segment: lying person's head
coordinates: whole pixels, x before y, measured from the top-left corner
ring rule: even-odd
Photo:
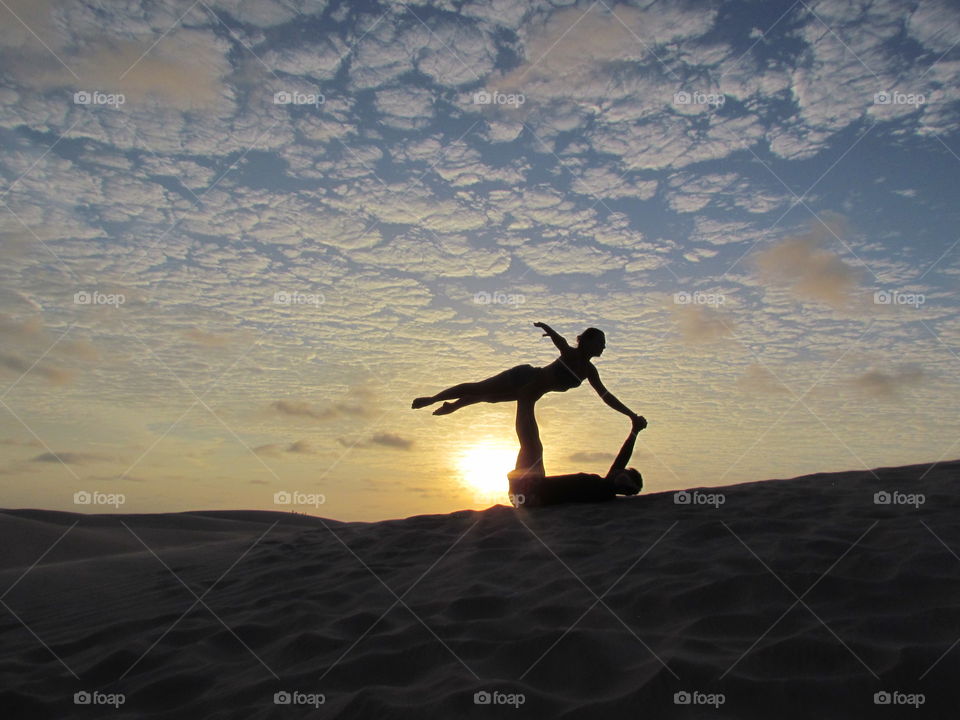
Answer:
[[[613,476],[612,480],[622,494],[631,495],[639,494],[643,487],[643,480],[640,472],[633,468],[627,468],[620,471]]]
[[[587,329],[577,337],[578,348],[586,352],[589,357],[595,357],[601,355],[605,347],[605,334],[601,330],[592,327]]]

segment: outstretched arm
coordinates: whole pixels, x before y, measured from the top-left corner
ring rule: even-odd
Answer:
[[[622,403],[611,393],[605,388],[600,379],[596,368],[590,365],[587,378],[591,385],[603,401],[611,408],[626,415],[632,419],[639,417]]]
[[[647,424],[646,420],[641,416],[637,416],[633,418],[631,430],[609,470],[606,476],[607,480],[615,477],[618,473],[626,468],[634,449],[637,435]]]
[[[558,349],[562,352],[570,349],[568,342],[558,333],[545,323],[541,322],[535,322],[534,326],[544,330],[544,336],[549,336]]]

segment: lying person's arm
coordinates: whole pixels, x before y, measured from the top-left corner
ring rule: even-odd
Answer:
[[[638,432],[647,426],[647,421],[641,416],[635,416],[632,421],[632,427],[618,454],[606,475],[606,479],[612,479],[620,472],[626,468],[634,450],[636,440]]]

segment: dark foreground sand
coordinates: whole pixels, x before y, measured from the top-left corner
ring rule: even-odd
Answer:
[[[960,706],[960,533],[960,460],[936,465],[846,472],[704,490],[723,494],[724,504],[675,503],[673,493],[527,511],[503,507],[374,523],[349,523],[268,512],[204,512],[162,515],[87,515],[28,510],[0,511],[0,678],[0,716],[7,718],[463,718],[816,718],[955,717]],[[921,505],[874,504],[880,490],[925,496]],[[75,693],[94,693],[91,705],[74,704]],[[475,704],[475,693],[490,693],[491,704]]]

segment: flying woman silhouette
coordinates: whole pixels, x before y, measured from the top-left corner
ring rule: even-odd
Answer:
[[[585,378],[606,404],[634,420],[639,416],[628,408],[605,388],[591,359],[601,355],[605,347],[605,334],[599,329],[589,328],[577,337],[577,347],[571,347],[565,339],[545,323],[538,322],[533,325],[543,330],[545,336],[549,336],[560,352],[560,356],[547,366],[538,368],[527,364],[519,365],[481,381],[458,384],[429,397],[419,397],[413,400],[412,408],[417,409],[442,401],[447,401],[432,413],[436,415],[445,415],[471,404],[482,402],[490,403],[516,401],[525,405],[533,404],[548,392],[562,392],[578,387]]]

